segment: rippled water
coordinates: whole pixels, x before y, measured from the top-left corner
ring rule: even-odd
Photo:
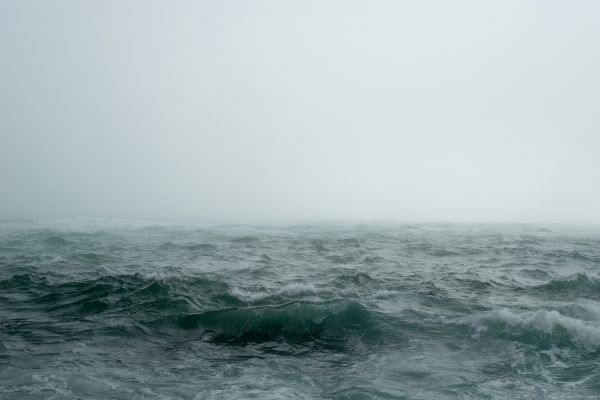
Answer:
[[[398,399],[516,399],[599,399],[600,390],[600,231],[591,228],[494,225],[446,225],[190,226],[79,220],[6,222],[0,224],[0,399],[150,398],[175,399]]]

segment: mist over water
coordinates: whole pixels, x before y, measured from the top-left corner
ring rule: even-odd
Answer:
[[[473,399],[490,398],[575,399],[596,398],[600,388],[600,231],[567,226],[431,224],[423,225],[365,224],[270,226],[154,225],[140,222],[136,225],[111,221],[56,221],[4,222],[0,228],[0,397],[7,399],[150,398],[243,399],[249,398],[298,399]]]
[[[597,173],[600,169],[597,106],[600,91],[599,2],[582,0],[573,3],[512,0],[484,3],[477,1],[285,1],[170,1],[108,0],[100,2],[3,0],[0,4],[0,49],[4,57],[0,72],[0,218],[128,217],[139,218],[196,218],[207,223],[293,223],[334,221],[600,223],[600,189]]]

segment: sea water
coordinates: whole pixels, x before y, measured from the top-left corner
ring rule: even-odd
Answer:
[[[279,226],[227,226],[90,220],[0,222],[0,399],[499,399],[600,399],[600,230],[590,227],[514,225],[398,224],[330,224]]]

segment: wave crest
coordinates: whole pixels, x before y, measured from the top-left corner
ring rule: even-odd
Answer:
[[[476,336],[489,335],[518,340],[524,343],[546,348],[554,346],[575,347],[585,351],[592,352],[600,350],[600,327],[585,321],[565,316],[556,311],[542,310],[538,311],[515,312],[506,308],[471,317],[461,318],[455,321],[459,324],[467,325],[472,327]]]

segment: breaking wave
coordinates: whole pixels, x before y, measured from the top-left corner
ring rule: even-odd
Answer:
[[[545,349],[555,346],[561,347],[575,347],[587,352],[597,352],[600,348],[600,325],[562,315],[557,311],[548,311],[544,310],[519,312],[505,308],[470,317],[458,318],[452,322],[467,325],[472,328],[475,336],[495,336],[501,338],[513,339]]]

